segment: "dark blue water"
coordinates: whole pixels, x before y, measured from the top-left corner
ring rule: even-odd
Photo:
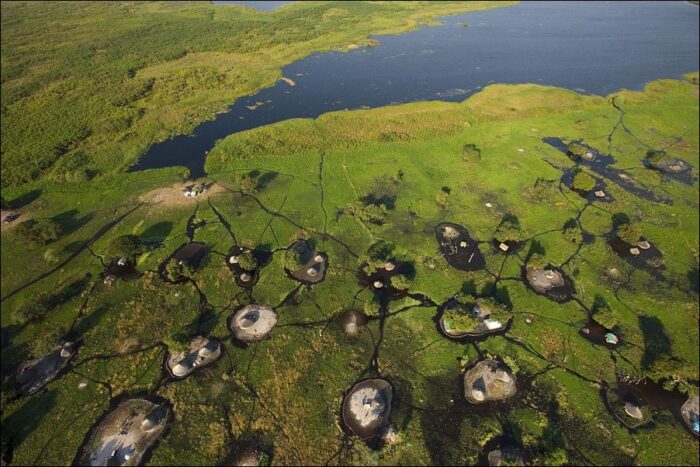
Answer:
[[[232,133],[291,118],[314,117],[326,112],[365,106],[373,107],[423,100],[461,101],[490,83],[536,83],[558,86],[603,96],[621,88],[641,89],[646,82],[662,78],[675,78],[699,68],[698,7],[686,2],[523,2],[517,6],[464,14],[446,18],[444,26],[428,27],[404,34],[378,37],[380,46],[345,52],[318,53],[285,67],[282,74],[296,81],[296,87],[281,82],[252,96],[241,98],[224,113],[196,127],[192,135],[177,136],[152,146],[130,170],[138,170],[185,165],[193,178],[205,175],[203,167],[206,154],[218,140]],[[254,110],[247,108],[257,102],[267,102]]]

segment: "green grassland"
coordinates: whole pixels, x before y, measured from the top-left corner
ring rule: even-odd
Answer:
[[[228,107],[236,99],[274,84],[281,76],[280,68],[314,52],[347,49],[370,43],[369,34],[400,33],[423,24],[433,24],[438,16],[509,5],[513,2],[298,2],[268,13],[238,6],[215,6],[206,2],[1,2],[2,95],[2,187],[16,186],[38,179],[78,181],[117,172],[132,164],[153,143],[188,131]],[[50,27],[51,34],[36,33]]]
[[[36,219],[53,219],[64,230],[60,239],[41,247],[30,247],[11,229],[2,232],[2,330],[13,338],[2,350],[2,449],[13,451],[13,464],[69,464],[90,427],[117,395],[147,393],[170,400],[176,417],[151,458],[153,464],[215,464],[251,440],[268,451],[274,464],[474,464],[489,440],[506,432],[531,451],[535,462],[553,464],[698,464],[697,440],[664,409],[654,414],[654,428],[631,432],[621,426],[604,407],[600,389],[620,375],[650,378],[693,394],[698,376],[698,186],[671,181],[642,165],[648,149],[662,149],[691,163],[698,178],[698,73],[681,81],[665,80],[649,83],[642,92],[621,91],[605,98],[534,85],[492,85],[461,103],[424,102],[376,109],[329,113],[314,120],[292,120],[229,136],[210,153],[206,166],[210,179],[227,189],[183,208],[138,201],[141,194],[179,181],[178,168],[107,175],[88,182],[48,181],[5,190],[7,200],[41,195],[23,208]],[[674,201],[669,205],[639,199],[608,180],[613,203],[590,203],[558,182],[563,170],[575,164],[541,139],[548,136],[576,140],[610,154],[640,182]],[[376,452],[341,430],[340,409],[343,393],[358,379],[377,371],[395,385],[398,398],[392,417],[402,441]],[[459,292],[495,296],[512,307],[513,325],[507,332],[470,345],[451,341],[440,335],[434,321],[438,305]],[[409,296],[390,303],[384,321],[371,291],[359,285],[356,272],[370,245],[379,240],[395,243],[395,254],[415,265]],[[524,386],[514,400],[478,408],[465,406],[459,379],[464,366],[487,353],[509,359]],[[11,375],[21,361],[69,334],[83,343],[70,371],[32,397],[15,398]],[[181,382],[159,384],[168,340],[177,333],[204,333],[224,339],[223,358]],[[665,281],[616,257],[604,238],[619,213],[627,214],[663,253]],[[527,290],[520,278],[520,269],[534,248],[574,280],[576,300],[560,304]],[[276,306],[280,321],[267,339],[243,349],[231,343],[226,322],[235,307],[250,301]],[[465,273],[450,267],[439,252],[433,227],[443,221],[465,225],[485,256],[486,270]],[[128,233],[163,243],[138,258],[139,280],[104,285],[101,277],[110,239]],[[304,287],[284,274],[283,249],[299,237],[313,238],[330,259],[325,281]],[[169,285],[158,273],[158,266],[188,239],[185,233],[189,216],[204,220],[192,239],[206,243],[209,252],[190,282]],[[275,251],[250,295],[236,285],[226,265],[226,253],[235,244]],[[603,298],[614,311],[622,344],[612,352],[578,335],[595,303]],[[348,209],[372,190],[378,177],[386,177],[396,200],[377,226]],[[506,213],[518,217],[524,248],[506,257],[488,243]],[[355,338],[345,335],[334,317],[351,307],[363,310],[372,318]],[[46,316],[25,323],[15,311],[42,296]],[[562,235],[571,218],[594,239],[586,244]],[[241,190],[241,174],[252,173],[267,180],[255,190]],[[375,370],[369,366],[381,335]]]

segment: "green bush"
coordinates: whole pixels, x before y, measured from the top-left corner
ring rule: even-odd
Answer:
[[[48,294],[41,294],[38,296],[33,296],[27,301],[22,303],[12,312],[12,316],[15,321],[22,324],[37,321],[45,317],[49,311],[49,306],[46,304],[49,299]]]
[[[294,271],[300,268],[303,264],[301,261],[301,256],[297,250],[297,249],[292,247],[286,250],[284,254],[282,259],[283,267],[290,271]]]
[[[463,161],[468,165],[473,165],[477,164],[480,160],[480,149],[476,145],[472,144],[465,144],[463,147]]]
[[[252,251],[248,250],[238,256],[238,265],[243,269],[250,272],[254,271],[258,266],[258,262],[254,255]]]
[[[516,216],[510,214],[506,214],[496,229],[495,236],[496,240],[503,242],[513,241],[514,242],[520,241],[521,237],[521,233],[519,221]]]
[[[473,316],[469,311],[461,308],[454,308],[446,310],[443,315],[443,322],[447,331],[454,332],[472,332],[478,327],[481,321]]]
[[[410,286],[411,281],[408,277],[402,274],[398,274],[390,277],[390,282],[392,287],[398,290],[407,290]]]
[[[633,223],[629,223],[623,224],[617,227],[617,236],[623,241],[627,243],[632,245],[636,245],[639,241],[642,235],[642,231],[638,224]]]
[[[444,210],[448,208],[449,206],[449,195],[443,191],[441,190],[436,193],[435,197],[435,201],[440,208]]]
[[[34,248],[42,246],[52,242],[60,238],[62,234],[62,229],[60,225],[51,219],[30,219],[20,223],[15,230],[15,235],[30,248]]]
[[[577,170],[573,178],[572,183],[572,187],[576,190],[584,192],[588,192],[595,188],[596,180],[591,176],[587,173],[581,170]]]
[[[538,269],[542,269],[548,265],[549,261],[545,257],[545,256],[539,253],[535,252],[529,257],[528,262],[528,267],[530,267]]]
[[[585,155],[589,150],[583,145],[579,143],[573,142],[568,145],[568,153],[575,156],[579,158]]]
[[[131,261],[138,257],[143,251],[143,245],[139,237],[131,234],[116,237],[111,240],[108,246],[108,256],[111,258],[124,258]]]
[[[606,303],[598,306],[592,310],[592,319],[605,328],[610,330],[619,324],[619,316],[616,310],[612,308]]]

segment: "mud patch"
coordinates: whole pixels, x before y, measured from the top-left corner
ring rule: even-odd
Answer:
[[[641,237],[640,241],[638,245],[631,245],[622,240],[613,232],[607,234],[607,243],[617,255],[631,265],[636,268],[645,270],[651,274],[657,279],[663,281],[665,278],[661,271],[665,270],[666,266],[663,262],[663,255],[659,249],[652,243]],[[640,245],[647,247],[643,249]]]
[[[465,271],[475,271],[485,268],[485,260],[479,249],[479,243],[470,237],[467,229],[457,224],[449,223],[440,223],[435,228],[435,235],[440,249],[449,264],[454,268]]]
[[[77,353],[77,345],[71,342],[67,342],[62,345],[57,346],[49,353],[44,356],[24,361],[18,368],[16,376],[16,382],[18,386],[18,392],[23,395],[29,395],[33,394],[58,377],[61,372],[66,368],[69,362]]]
[[[391,424],[390,419],[392,408],[392,401],[394,397],[394,387],[386,380],[379,377],[358,382],[344,394],[342,406],[342,417],[345,427],[358,437],[364,440],[375,438],[385,438],[391,435]]]
[[[531,268],[526,266],[521,267],[521,277],[524,283],[529,289],[538,294],[560,303],[568,302],[573,299],[573,295],[575,291],[572,281],[561,269],[554,267],[551,264],[542,269]]]

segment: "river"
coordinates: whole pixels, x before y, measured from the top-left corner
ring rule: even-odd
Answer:
[[[375,36],[381,44],[346,52],[316,53],[283,68],[283,75],[295,81],[294,86],[282,81],[253,95],[241,98],[213,120],[202,123],[189,135],[179,135],[151,146],[129,171],[176,166],[188,167],[192,178],[204,176],[205,156],[219,139],[233,133],[292,118],[316,117],[326,112],[364,107],[374,107],[425,100],[461,101],[491,83],[534,83],[563,87],[583,93],[605,95],[623,88],[639,90],[648,81],[664,78],[680,78],[683,73],[699,70],[698,7],[687,2],[539,2],[525,1],[515,6],[451,16],[443,19],[443,24],[396,35]]]

